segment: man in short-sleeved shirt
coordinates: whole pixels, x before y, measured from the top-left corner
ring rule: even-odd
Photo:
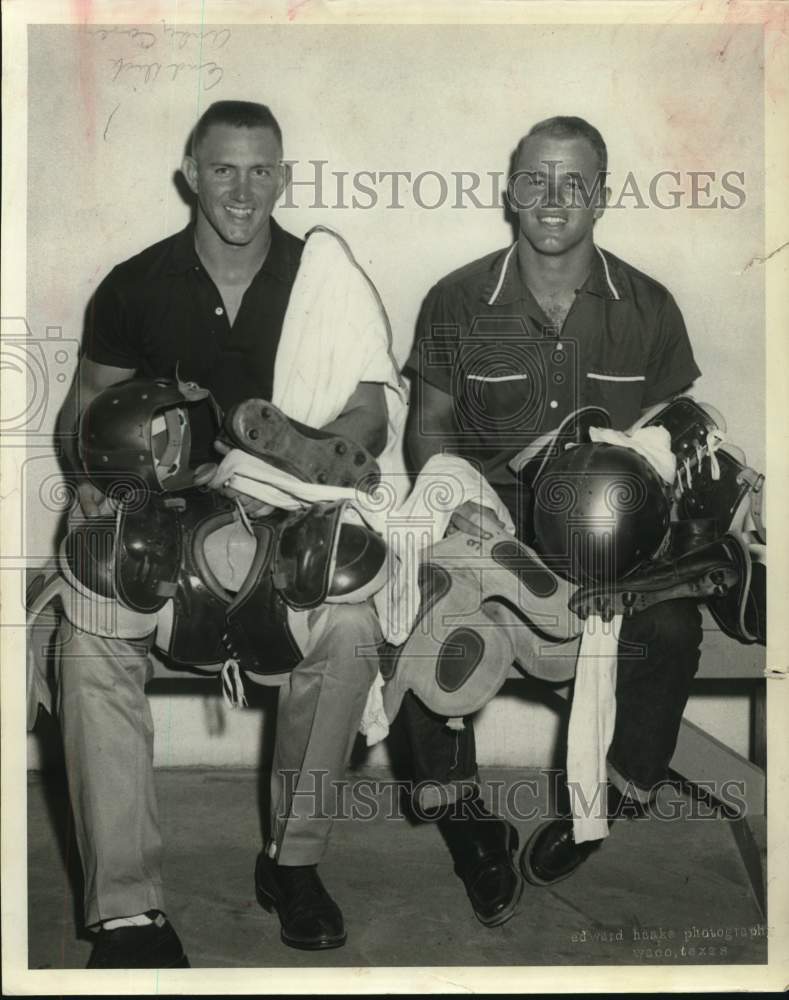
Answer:
[[[177,377],[208,389],[224,412],[243,398],[272,398],[275,357],[286,311],[302,255],[304,242],[286,231],[272,218],[270,224],[271,243],[261,267],[255,272],[231,323],[223,297],[196,251],[192,225],[114,267],[97,288],[87,317],[83,354],[91,365],[136,372],[138,376]],[[192,420],[206,422],[193,427],[193,440],[203,445],[211,442],[210,416],[206,408],[195,408]],[[216,459],[213,450],[194,456],[195,461]]]
[[[475,462],[511,512],[521,538],[530,539],[531,527],[507,461],[544,433],[557,429],[579,406],[598,405],[608,410],[614,429],[626,430],[646,408],[687,388],[699,375],[680,310],[665,287],[594,243],[593,228],[603,213],[607,152],[600,132],[579,118],[556,118],[540,123],[519,143],[508,197],[518,216],[518,242],[453,272],[430,289],[419,316],[416,339],[406,367],[412,382],[412,404],[406,446],[414,472],[433,454],[446,450]],[[620,640],[640,644],[645,656],[619,651],[617,724],[609,755],[612,805],[631,800],[647,803],[654,787],[665,776],[697,661],[701,636],[699,611],[691,601],[672,601],[625,621]],[[504,820],[490,818],[477,798],[473,725],[451,731],[412,694],[402,702],[416,778],[445,787],[444,798],[461,797],[452,817],[440,821],[477,916],[487,925],[500,924],[513,915],[522,887],[511,861],[517,842],[514,829]],[[590,853],[589,844],[575,845],[570,820],[546,823],[523,853],[520,866],[529,881],[547,885],[570,874]],[[491,511],[465,503],[454,519],[460,529],[500,528]]]
[[[271,243],[262,265],[253,276],[232,323],[222,296],[195,249],[194,229],[191,225],[113,268],[96,291],[89,314],[83,353],[94,363],[137,371],[137,375],[154,377],[173,376],[177,365],[180,377],[208,388],[224,411],[237,400],[257,396],[272,398],[274,362],[286,311],[303,250],[303,241],[283,230],[272,217],[270,224]]]
[[[78,413],[103,390],[133,375],[190,379],[210,390],[223,410],[247,398],[271,398],[276,354],[291,293],[301,259],[303,242],[280,228],[270,216],[287,180],[279,125],[267,106],[224,100],[209,107],[196,125],[182,171],[197,200],[195,224],[115,267],[99,286],[87,318],[83,357],[61,421],[70,431]],[[153,723],[143,687],[153,674],[149,654],[154,637],[131,641],[74,630],[58,647],[59,708],[76,835],[85,878],[85,925],[98,930],[89,968],[158,968],[188,965],[182,944],[166,917],[161,872],[162,845],[153,776]],[[314,611],[317,639],[280,688],[271,787],[271,833],[255,864],[255,890],[262,904],[278,912],[283,942],[293,947],[314,950],[340,947],[346,940],[343,915],[323,885],[316,868],[327,848],[334,808],[329,798],[342,779],[371,684],[378,671],[379,624],[370,602],[326,605]],[[387,414],[382,385],[360,381],[339,416],[325,428],[380,454],[387,436]],[[89,480],[82,478],[77,489],[84,515],[100,513],[104,497]],[[265,507],[250,498],[238,498],[252,518]],[[192,426],[193,438],[211,440],[202,427]],[[221,920],[221,914],[210,912],[205,919]]]

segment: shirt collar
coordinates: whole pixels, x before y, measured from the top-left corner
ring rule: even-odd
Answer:
[[[602,250],[595,244],[595,253],[592,263],[592,268],[581,290],[605,298],[618,301],[625,297],[625,285],[615,258]]]
[[[258,273],[266,273],[284,282],[291,282],[298,268],[299,261],[292,254],[284,232],[275,219],[271,218],[270,222],[271,234],[271,244],[265,260]],[[192,269],[200,267],[201,263],[194,244],[195,225],[191,222],[186,228],[176,235],[174,243],[168,272],[172,274],[180,274]]]
[[[496,258],[488,280],[482,288],[481,298],[487,305],[508,305],[524,299],[531,299],[531,294],[522,281],[518,265],[517,242]],[[617,301],[625,297],[625,288],[615,259],[595,245],[595,251],[590,272],[581,289],[601,297]]]

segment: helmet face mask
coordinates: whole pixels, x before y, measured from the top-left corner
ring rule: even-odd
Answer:
[[[219,411],[209,392],[191,384],[166,379],[134,378],[107,388],[88,404],[82,416],[79,432],[79,454],[85,470],[92,483],[105,493],[139,491],[159,493],[188,488],[194,483],[194,471],[190,466],[194,443],[192,423],[196,406],[209,407],[210,419],[202,423],[212,428],[212,442],[221,423]]]

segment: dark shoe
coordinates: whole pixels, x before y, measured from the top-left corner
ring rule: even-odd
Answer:
[[[575,844],[572,818],[565,816],[542,824],[532,835],[520,856],[520,871],[529,883],[541,886],[552,885],[570,876],[596,850],[603,844],[602,840],[585,841],[581,844]],[[610,783],[607,788],[607,814],[609,826],[613,820],[644,818],[648,812],[648,806],[629,795],[623,795]]]
[[[576,844],[573,835],[573,820],[569,818],[560,818],[541,825],[532,836],[521,854],[520,869],[525,879],[532,884],[542,886],[550,885],[569,877],[600,845],[603,841],[597,840]]]
[[[185,968],[190,967],[182,945],[172,926],[163,914],[158,911],[150,911],[146,914],[153,922],[147,925],[119,927],[112,930],[100,929],[87,968],[106,969],[138,969]]]
[[[343,945],[347,938],[341,911],[324,887],[318,875],[316,866],[280,866],[262,851],[258,856],[255,872],[255,885],[258,902],[268,911],[276,910],[281,923],[281,939],[287,946],[307,950],[335,949]]]
[[[514,915],[523,889],[523,884],[513,864],[513,858],[518,848],[518,834],[514,827],[506,821],[493,817],[478,809],[477,814],[444,819],[439,822],[455,862],[455,872],[463,881],[476,917],[485,925],[491,927],[503,924]]]

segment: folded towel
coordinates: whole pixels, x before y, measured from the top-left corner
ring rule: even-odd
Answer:
[[[622,615],[616,615],[612,623],[605,624],[596,616],[589,616],[579,651],[568,735],[567,774],[571,796],[574,836],[577,843],[608,837],[606,814],[607,754],[613,736],[616,713],[616,687],[618,644]],[[629,434],[605,428],[589,428],[590,440],[631,448],[647,459],[667,483],[673,483],[677,463],[671,449],[670,435],[664,427],[642,427]]]
[[[406,413],[407,391],[393,356],[391,331],[387,315],[375,286],[354,258],[350,248],[340,235],[322,226],[309,231],[287,310],[276,358],[272,402],[289,417],[316,428],[321,428],[339,416],[360,382],[380,383],[384,386],[388,413],[389,431],[386,445],[378,460],[382,472],[400,472],[392,481],[399,499],[407,490],[407,478],[403,473],[400,455]]]

